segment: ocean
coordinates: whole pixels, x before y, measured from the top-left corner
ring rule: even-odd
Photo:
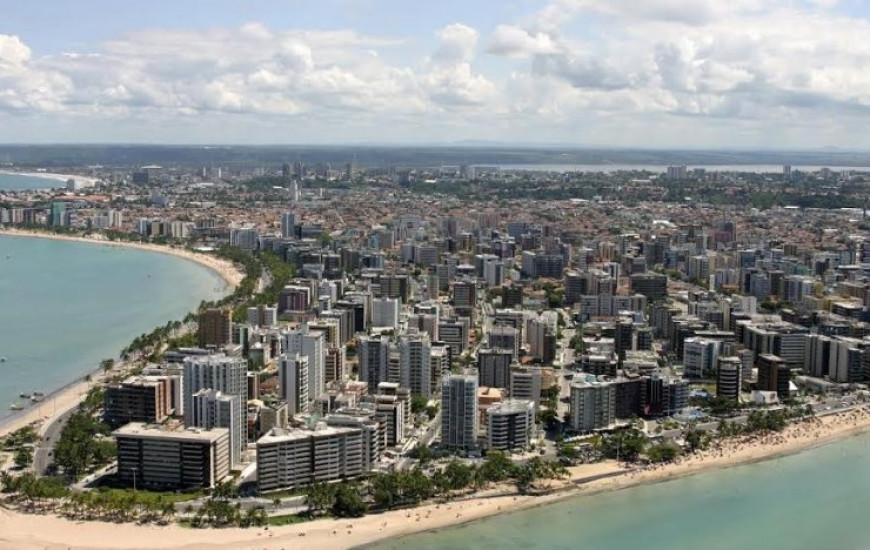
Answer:
[[[776,550],[849,550],[870,548],[870,533],[865,527],[866,511],[870,502],[870,434],[864,434],[797,454],[757,463],[702,473],[665,482],[582,496],[445,530],[411,536],[368,547],[379,550],[412,548],[416,550],[465,549],[624,550],[628,549],[665,550],[700,548],[707,550],[755,549]]]
[[[103,358],[113,358],[137,336],[169,321],[182,318],[203,300],[217,299],[227,292],[226,284],[216,273],[194,262],[160,253],[91,244],[26,237],[16,237],[0,234],[0,356],[7,359],[0,363],[0,419],[14,413],[8,407],[18,401],[19,394],[41,391],[47,394],[72,382],[97,368]]]
[[[25,176],[16,174],[0,173],[0,191],[7,190],[38,190],[67,187],[63,181],[47,178],[43,178],[32,176]]]

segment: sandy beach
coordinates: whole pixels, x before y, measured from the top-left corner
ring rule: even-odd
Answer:
[[[40,238],[78,242],[136,249],[171,255],[195,262],[215,272],[224,280],[228,291],[232,291],[244,279],[244,274],[231,262],[212,256],[191,252],[185,249],[142,243],[108,241],[103,239],[51,234],[11,229],[4,229],[0,235]],[[45,420],[52,416],[62,414],[78,404],[87,393],[91,383],[81,380],[46,396],[44,401],[7,418],[0,420],[0,437],[25,426]],[[95,381],[99,378],[96,372],[92,375]]]
[[[327,519],[285,527],[244,529],[196,530],[173,525],[163,527],[93,522],[74,522],[51,516],[31,515],[0,509],[0,548],[31,549],[138,549],[151,548],[194,549],[278,549],[304,546],[310,550],[333,550],[356,547],[428,530],[445,528],[495,515],[550,503],[584,494],[621,489],[644,483],[661,482],[710,469],[729,467],[779,457],[870,430],[870,414],[864,411],[854,411],[790,426],[783,433],[732,439],[718,443],[709,449],[670,465],[637,469],[624,473],[621,465],[611,461],[571,468],[571,480],[553,485],[555,491],[543,496],[487,496],[481,493],[467,500],[430,504],[409,510],[399,510],[357,519]]]

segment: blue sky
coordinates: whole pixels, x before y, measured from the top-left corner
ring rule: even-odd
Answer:
[[[307,143],[446,143],[477,139],[510,143],[660,147],[870,148],[870,78],[869,3],[864,0],[546,0],[413,2],[392,0],[190,0],[133,2],[78,0],[74,2],[2,0],[0,8],[0,142]]]

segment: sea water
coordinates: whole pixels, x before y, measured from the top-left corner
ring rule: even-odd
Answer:
[[[203,300],[215,300],[227,292],[225,283],[215,272],[188,260],[160,253],[94,244],[4,235],[0,234],[0,358],[6,358],[0,364],[0,419],[13,413],[8,407],[19,400],[19,394],[40,391],[47,394],[97,369],[102,359],[113,358],[137,336],[169,321],[181,319]]]
[[[495,517],[459,527],[407,537],[372,546],[378,550],[411,548],[415,550],[472,549],[676,550],[697,548],[707,550],[760,549],[771,550],[846,550],[870,548],[870,531],[867,527],[867,511],[870,506],[870,433],[795,454],[763,462],[703,473],[670,481],[578,497],[552,504]]]

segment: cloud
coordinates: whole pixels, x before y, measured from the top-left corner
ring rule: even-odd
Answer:
[[[475,29],[464,24],[458,23],[453,23],[443,28],[437,33],[440,43],[440,45],[433,57],[435,61],[444,63],[463,62],[469,61],[472,57],[478,40],[479,34]]]
[[[800,144],[827,138],[840,145],[870,144],[864,132],[870,113],[870,20],[845,15],[834,0],[553,0],[542,9],[512,21],[499,21],[488,31],[458,21],[430,31],[437,43],[429,47],[423,38],[368,35],[352,30],[280,30],[256,21],[230,27],[185,30],[153,28],[114,37],[90,50],[38,55],[17,36],[0,34],[0,122],[8,135],[20,135],[9,128],[28,128],[28,120],[88,121],[79,128],[132,127],[192,128],[203,119],[227,130],[227,141],[245,141],[253,127],[272,128],[272,136],[285,137],[291,132],[302,141],[318,135],[324,140],[406,138],[443,130],[453,139],[578,140],[626,145],[646,144],[645,137],[652,134],[663,143],[696,145],[695,135],[722,142],[769,139],[770,127]]]
[[[537,54],[544,54],[555,53],[558,49],[555,40],[546,33],[533,31],[512,25],[497,25],[487,49],[488,53],[516,57],[522,57]]]

